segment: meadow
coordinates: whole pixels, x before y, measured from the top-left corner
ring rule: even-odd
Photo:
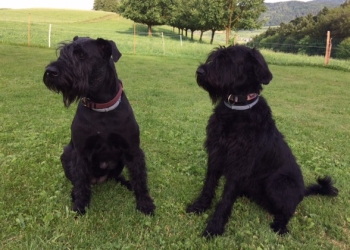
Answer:
[[[268,51],[262,51],[275,78],[264,89],[263,96],[268,100],[278,127],[282,132],[301,166],[306,184],[313,183],[318,176],[331,175],[340,192],[337,198],[308,197],[298,207],[295,215],[289,223],[290,234],[284,237],[278,236],[268,228],[273,217],[246,198],[239,199],[235,205],[224,235],[208,241],[200,236],[222,190],[220,186],[212,208],[200,216],[185,213],[186,206],[195,198],[202,186],[206,167],[206,154],[203,147],[206,123],[213,109],[207,94],[196,85],[194,74],[198,64],[215,45],[203,44],[187,41],[180,48],[178,40],[169,38],[170,45],[165,54],[148,40],[159,41],[159,37],[138,36],[137,51],[133,52],[133,37],[130,33],[134,24],[114,14],[102,12],[39,10],[0,10],[0,241],[0,249],[232,249],[347,249],[350,244],[350,174],[349,170],[350,158],[350,114],[349,85],[350,69],[348,61],[331,60],[331,66],[323,67],[323,58],[279,54]],[[71,38],[75,35],[107,38],[115,40],[123,55],[116,65],[140,127],[142,147],[146,153],[150,192],[157,206],[155,217],[146,216],[135,210],[135,200],[133,194],[113,181],[94,186],[91,206],[86,215],[76,218],[71,209],[70,191],[71,185],[64,175],[59,158],[70,137],[70,125],[75,112],[76,104],[68,109],[63,107],[62,97],[47,90],[42,81],[44,67],[57,56],[55,49],[39,44],[26,45],[26,38],[23,43],[11,42],[18,39],[17,27],[25,23],[29,11],[32,20],[46,28],[48,23],[62,27],[59,39],[53,40],[53,44]],[[170,26],[155,27],[155,32],[173,32]]]

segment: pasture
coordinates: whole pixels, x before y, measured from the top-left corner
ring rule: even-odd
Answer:
[[[111,13],[89,12],[74,15],[69,11],[37,10],[43,14],[43,27],[47,25],[49,17],[62,27],[61,40],[70,39],[75,35],[96,37],[100,36],[115,40],[123,55],[117,65],[117,69],[140,126],[142,147],[146,154],[150,191],[157,207],[155,216],[148,217],[135,210],[135,200],[132,193],[112,181],[93,187],[93,196],[90,209],[86,215],[78,218],[70,211],[71,205],[70,195],[71,185],[64,175],[59,158],[70,137],[70,125],[75,112],[76,104],[68,109],[63,107],[62,97],[47,90],[42,81],[42,75],[47,64],[56,58],[55,51],[44,46],[23,46],[10,42],[9,35],[4,30],[16,29],[20,22],[9,18],[21,18],[20,10],[14,11],[6,10],[7,20],[0,22],[0,169],[0,249],[347,249],[350,244],[350,171],[350,137],[349,62],[331,60],[331,67],[323,67],[323,58],[286,55],[263,51],[275,79],[261,92],[269,102],[278,127],[285,136],[301,166],[306,184],[313,182],[318,176],[331,175],[340,194],[337,198],[307,197],[299,206],[289,225],[291,233],[283,238],[278,236],[268,228],[272,217],[247,199],[241,198],[236,203],[224,235],[208,241],[200,236],[213,209],[199,216],[186,214],[185,208],[195,197],[202,186],[206,165],[206,154],[203,148],[207,120],[213,108],[206,93],[197,86],[194,75],[196,68],[213,46],[188,42],[188,47],[176,48],[177,40],[170,47],[175,50],[164,55],[145,41],[135,55],[127,42],[133,40],[132,35],[116,31],[129,30],[133,23],[125,19],[117,27],[115,16],[111,19],[106,18]],[[220,185],[215,202],[219,199],[222,189]],[[156,27],[165,30],[171,31],[170,27]],[[144,42],[148,37],[136,37]],[[8,21],[6,28],[1,25]],[[25,18],[28,10],[23,10]]]

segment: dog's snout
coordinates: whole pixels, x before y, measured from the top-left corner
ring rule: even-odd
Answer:
[[[198,74],[196,75],[201,75],[201,76],[205,75],[205,70],[201,67],[199,67],[196,72]]]
[[[45,71],[45,74],[48,75],[53,76],[55,77],[59,75],[59,71],[57,67],[53,66],[48,66]]]

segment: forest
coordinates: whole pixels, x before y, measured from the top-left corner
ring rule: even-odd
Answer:
[[[193,35],[195,31],[200,31],[200,36],[199,41],[202,41],[202,36],[205,31],[211,31],[212,34],[210,43],[212,43],[216,31],[226,30],[226,44],[229,43],[230,34],[232,30],[243,29],[256,29],[262,27],[263,22],[258,20],[262,12],[266,11],[266,6],[263,0],[218,0],[214,1],[210,0],[150,0],[146,1],[140,0],[121,0],[117,2],[117,12],[124,17],[134,21],[134,22],[144,24],[148,26],[148,34],[152,36],[152,26],[159,25],[168,25],[178,29],[178,32],[187,36],[187,32],[191,31],[191,39],[193,39]],[[108,1],[112,4],[113,0],[108,0],[104,1],[100,0],[95,0],[94,7],[95,10],[108,10],[106,6],[106,1]]]
[[[329,8],[329,9],[337,7],[344,3],[344,0],[314,0],[307,2],[293,1],[283,2],[269,3],[265,3],[267,8],[266,12],[262,13],[259,20],[264,20],[264,26],[278,26],[282,23],[287,23],[292,20],[298,17],[305,16],[309,14],[315,15],[325,7]]]
[[[261,48],[267,48],[276,51],[291,53],[297,53],[309,55],[324,55],[324,49],[327,37],[326,36],[328,30],[331,34],[331,41],[333,49],[331,55],[333,58],[344,59],[350,58],[350,1],[347,1],[339,7],[330,9],[325,7],[316,15],[309,14],[305,16],[298,17],[287,23],[282,23],[277,27],[271,27],[265,32],[255,37],[248,45]]]
[[[326,41],[327,30],[331,32],[332,52],[330,56],[341,59],[350,57],[350,0],[315,0],[308,2],[291,1],[269,4],[262,0],[150,0],[146,1],[140,0],[95,0],[94,9],[116,12],[129,19],[148,26],[148,34],[152,36],[152,26],[159,25],[168,25],[178,29],[178,33],[186,36],[189,30],[192,39],[195,31],[200,31],[199,41],[202,42],[202,36],[205,31],[211,31],[211,44],[213,41],[215,32],[224,30],[226,34],[226,45],[233,42],[231,32],[244,29],[258,29],[273,21],[271,17],[275,17],[274,22],[281,21],[278,25],[270,26],[267,31],[259,35],[249,42],[249,46],[272,49],[272,50],[290,53],[299,53],[309,55],[323,55]]]
[[[287,23],[292,20],[298,17],[305,16],[309,14],[315,15],[325,7],[329,8],[329,9],[338,7],[343,4],[345,0],[313,0],[307,2],[293,1],[270,3],[264,3],[265,7],[265,11],[261,11],[258,21],[264,26],[278,26],[282,23]],[[93,10],[100,10],[121,13],[120,5],[126,5],[144,1],[115,0],[95,0]],[[152,0],[148,1],[150,7],[156,3],[162,3],[163,6],[168,6],[169,9],[173,6],[177,7],[182,6],[178,9],[187,9],[187,11],[190,11],[191,7],[198,7],[207,3],[204,1],[200,1],[190,0],[186,1],[168,0]],[[242,2],[237,0],[229,0],[225,2],[234,1],[237,3]],[[223,0],[218,1],[210,1],[213,2],[219,2]],[[164,14],[167,12],[163,12]]]

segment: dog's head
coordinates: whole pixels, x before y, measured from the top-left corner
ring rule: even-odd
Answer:
[[[268,84],[272,79],[272,75],[265,60],[258,50],[249,48],[244,46],[236,45],[237,46],[219,47],[210,53],[205,63],[201,64],[198,68],[196,72],[197,83],[208,92],[214,104],[215,103],[222,99],[226,99],[230,95],[246,95],[252,93],[259,93],[262,88],[261,84]]]
[[[86,37],[76,37],[70,42],[61,43],[58,48],[59,56],[57,60],[49,64],[45,69],[43,80],[46,86],[51,90],[63,94],[63,101],[66,107],[67,107],[73,102],[87,95],[91,92],[98,92],[102,84],[106,84],[106,79],[113,79],[118,78],[114,63],[118,61],[121,55],[116,45],[113,41],[107,40],[101,38],[93,39]]]

